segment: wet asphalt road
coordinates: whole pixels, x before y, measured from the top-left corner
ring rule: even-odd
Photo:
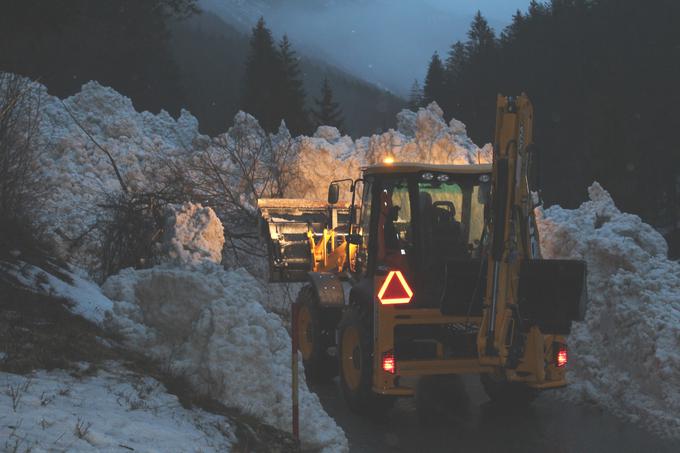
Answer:
[[[325,409],[345,431],[349,439],[351,452],[519,452],[523,453],[538,452],[572,453],[607,452],[680,453],[680,440],[666,440],[646,431],[635,425],[621,420],[596,407],[561,401],[549,392],[544,392],[526,409],[511,411],[502,411],[489,403],[476,377],[466,375],[464,382],[469,403],[466,408],[451,410],[437,424],[421,426],[418,420],[413,397],[400,399],[392,410],[383,418],[373,419],[355,415],[346,407],[336,380],[331,383],[311,387],[319,396]]]

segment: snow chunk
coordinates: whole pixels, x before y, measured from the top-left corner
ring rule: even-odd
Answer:
[[[341,133],[337,128],[329,126],[319,126],[313,136],[315,138],[321,138],[330,142],[336,141],[341,138]]]
[[[225,241],[222,223],[211,208],[191,203],[185,203],[181,205],[169,205],[166,214],[166,227],[163,248],[167,255],[165,260],[185,265],[195,265],[207,260],[219,264],[222,259],[222,251]]]
[[[595,182],[588,190],[590,199],[574,211],[555,206],[537,213],[543,255],[548,258],[583,259],[588,262],[588,287],[590,302],[584,322],[574,324],[569,341],[571,356],[569,377],[572,383],[565,393],[570,398],[594,401],[633,421],[639,421],[648,427],[668,436],[680,437],[680,287],[680,263],[666,259],[667,246],[662,236],[637,216],[620,212],[607,191]]]
[[[136,271],[129,269],[109,278],[103,286],[103,292],[115,302],[109,327],[123,334],[128,346],[166,362],[174,372],[186,375],[194,387],[231,406],[235,406],[283,430],[291,430],[291,368],[290,364],[291,340],[279,317],[266,311],[260,302],[264,297],[264,287],[244,270],[228,271],[212,263],[205,263],[198,268],[181,270],[164,267]],[[300,369],[300,416],[302,420],[301,437],[304,445],[326,451],[347,450],[347,441],[342,431],[323,410],[317,396],[308,389]]]

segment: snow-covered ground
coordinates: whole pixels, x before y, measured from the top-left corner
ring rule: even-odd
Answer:
[[[77,378],[63,371],[38,371],[26,376],[0,372],[0,450],[21,452],[74,451],[128,451],[165,452],[229,451],[236,440],[231,428],[223,417],[198,409],[185,409],[175,396],[168,394],[162,384],[154,379],[133,374],[111,363],[112,371],[103,371],[94,376]]]
[[[662,236],[637,216],[619,212],[609,194],[597,182],[588,189],[590,200],[573,211],[554,206],[544,211],[538,221],[543,255],[548,258],[583,259],[588,263],[588,280],[589,302],[585,323],[575,323],[569,341],[570,351],[569,380],[571,384],[566,391],[566,396],[573,399],[598,402],[623,417],[669,436],[680,438],[680,263],[667,259],[667,245]]]
[[[211,209],[189,203],[168,209],[168,221],[173,227],[168,230],[165,264],[143,270],[126,269],[108,279],[100,290],[96,285],[72,273],[66,274],[74,280],[72,285],[33,266],[23,263],[3,264],[3,269],[17,278],[21,283],[38,291],[71,301],[70,309],[120,336],[127,347],[158,361],[173,374],[187,379],[197,393],[207,395],[229,407],[235,407],[281,430],[289,431],[292,425],[291,386],[291,341],[280,317],[266,310],[261,303],[265,292],[264,285],[244,270],[227,271],[219,264],[224,241],[221,224]],[[305,448],[330,452],[348,450],[347,440],[343,432],[322,408],[318,398],[306,386],[303,368],[300,362],[299,385],[299,401],[301,422],[301,440]]]

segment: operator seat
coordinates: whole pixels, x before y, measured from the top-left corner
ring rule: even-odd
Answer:
[[[450,258],[459,259],[470,258],[465,243],[464,230],[462,224],[455,219],[456,211],[455,204],[449,201],[433,203],[432,212],[432,240],[437,247],[431,251],[438,258],[443,259]]]

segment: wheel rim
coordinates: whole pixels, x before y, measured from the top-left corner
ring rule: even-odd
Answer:
[[[299,308],[298,319],[298,331],[297,331],[299,342],[299,347],[303,360],[308,360],[311,358],[313,351],[313,342],[312,323],[311,314],[307,306],[303,306]]]
[[[342,369],[344,380],[348,388],[355,391],[359,386],[361,378],[361,350],[359,338],[359,334],[356,328],[349,327],[343,331],[342,344]]]

